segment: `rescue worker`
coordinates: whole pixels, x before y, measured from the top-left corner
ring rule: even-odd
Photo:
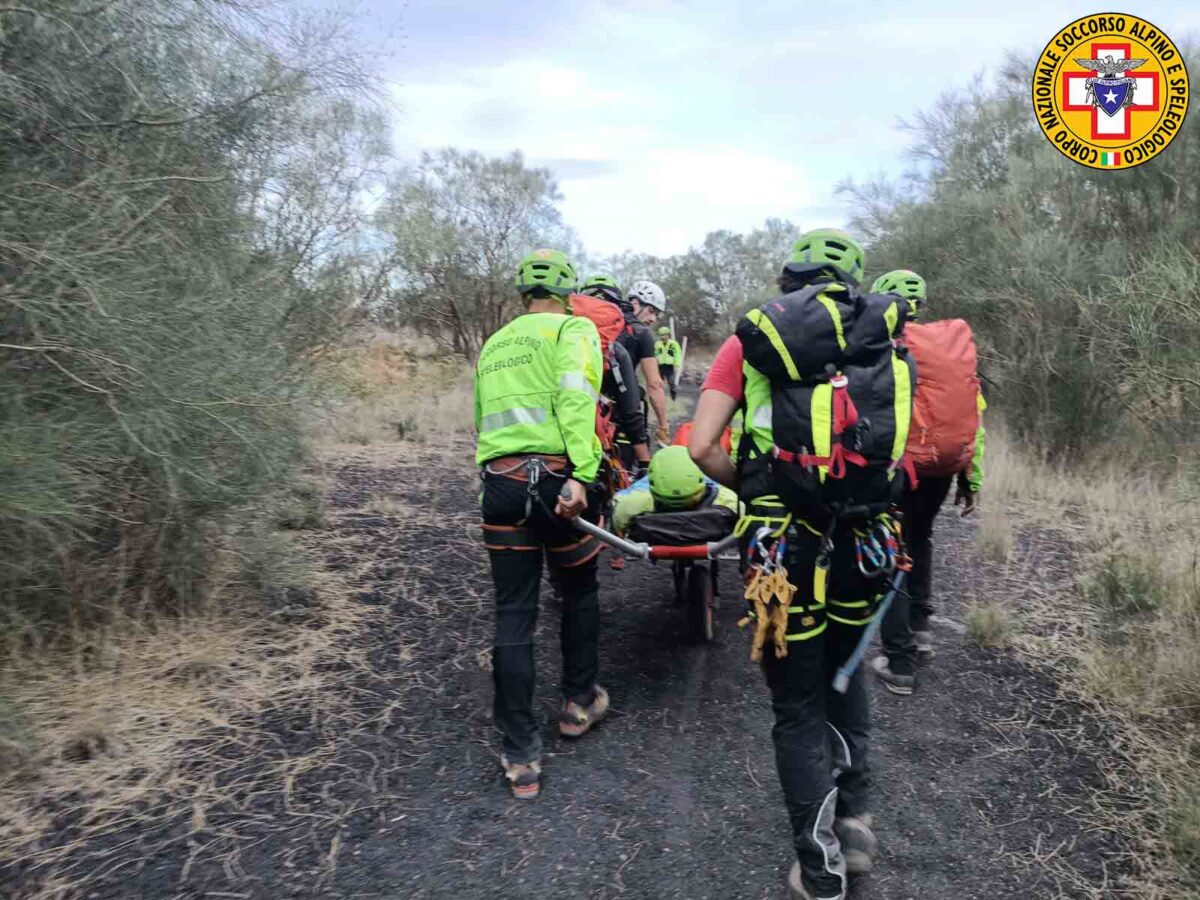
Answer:
[[[651,460],[648,475],[616,494],[613,516],[614,529],[619,533],[625,533],[635,517],[647,512],[686,511],[709,505],[723,506],[735,512],[740,512],[736,492],[706,477],[690,457],[686,447],[672,446],[658,451]]]
[[[834,550],[828,562],[828,607],[814,601],[814,575],[823,537],[802,520],[789,517],[786,506],[774,492],[766,461],[774,445],[768,408],[772,395],[769,380],[744,361],[742,345],[735,334],[722,344],[703,384],[688,445],[691,456],[708,476],[738,492],[752,526],[785,527],[787,579],[798,588],[788,608],[787,655],[780,658],[770,646],[764,649],[763,670],[772,696],[775,724],[772,732],[777,768],[793,832],[796,861],[787,877],[791,895],[804,900],[840,900],[845,896],[847,875],[870,871],[876,849],[868,796],[870,702],[862,667],[856,671],[845,694],[836,693],[830,685],[837,668],[851,655],[865,624],[846,615],[855,607],[866,608],[879,591],[878,582],[864,580],[857,572],[849,526],[841,524],[834,533]],[[863,252],[856,240],[837,230],[823,228],[800,236],[777,284],[784,295],[821,283],[855,285],[863,272]],[[740,408],[744,411],[744,429],[736,466],[721,446],[721,436]]]
[[[665,310],[665,297],[659,287],[651,282],[637,281],[631,289],[629,299],[625,298],[615,280],[606,275],[595,275],[588,278],[579,291],[584,294],[604,299],[618,305],[626,319],[626,328],[618,340],[626,350],[642,377],[646,401],[654,413],[658,425],[656,437],[660,444],[669,444],[669,422],[666,403],[666,395],[654,350],[654,335],[645,319],[652,324],[661,310]]]
[[[616,441],[627,446],[632,454],[632,466],[628,467],[630,471],[639,473],[645,470],[651,458],[646,423],[641,401],[635,366],[626,349],[618,342],[612,346],[613,366],[605,371],[602,386],[602,393],[612,401],[614,406],[613,420],[617,428]]]
[[[590,510],[588,487],[596,477],[602,452],[594,428],[602,368],[599,334],[590,320],[568,315],[567,303],[577,277],[565,254],[543,248],[524,258],[514,280],[527,309],[486,340],[475,370],[474,410],[478,441],[476,461],[481,468],[483,530],[495,588],[495,636],[493,653],[494,721],[503,736],[501,764],[517,799],[535,798],[540,790],[541,740],[534,710],[535,661],[533,644],[543,557],[556,576],[562,592],[563,706],[558,728],[562,736],[580,737],[605,716],[610,705],[606,691],[596,683],[598,664],[598,625],[597,542],[576,532],[568,521]]]
[[[903,696],[911,695],[915,689],[917,664],[931,661],[935,654],[930,619],[934,613],[932,602],[932,564],[934,523],[953,482],[957,484],[954,505],[961,508],[964,517],[975,511],[984,476],[985,431],[981,416],[987,405],[981,393],[976,394],[976,402],[980,416],[972,458],[968,469],[955,475],[921,474],[915,489],[910,486],[903,494],[901,506],[904,516],[905,535],[912,561],[906,592],[897,594],[882,623],[881,640],[884,652],[871,661],[872,669],[890,692]],[[904,298],[908,305],[908,322],[918,322],[927,299],[926,281],[914,271],[903,269],[889,272],[877,279],[872,286],[873,293],[892,293]],[[919,367],[917,397],[921,391]]]
[[[671,329],[667,326],[662,326],[658,328],[659,339],[655,345],[655,353],[661,375],[667,386],[672,400],[676,399],[677,391],[675,380],[676,367],[680,364],[682,353],[681,346],[671,335]]]

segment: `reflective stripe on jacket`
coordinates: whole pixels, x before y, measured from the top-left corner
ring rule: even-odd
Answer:
[[[595,430],[596,406],[603,368],[598,331],[589,319],[551,313],[529,313],[519,316],[490,337],[483,347],[475,370],[474,393],[475,422],[478,433],[477,465],[502,456],[533,453],[568,456],[574,467],[574,477],[586,483],[595,479],[602,452]]]

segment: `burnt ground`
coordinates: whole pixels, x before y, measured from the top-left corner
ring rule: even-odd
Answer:
[[[725,566],[717,642],[700,647],[684,641],[682,610],[673,605],[670,569],[632,562],[619,574],[602,561],[602,678],[615,703],[610,719],[578,743],[558,739],[553,727],[559,665],[555,603],[544,598],[537,641],[546,752],[543,796],[529,804],[513,801],[502,779],[489,720],[490,579],[477,532],[469,443],[459,440],[440,447],[375,449],[335,461],[326,557],[377,611],[362,664],[345,670],[355,712],[332,726],[298,712],[272,723],[276,744],[246,759],[246,773],[224,811],[211,810],[202,833],[183,821],[147,834],[133,829],[92,848],[90,898],[591,898],[706,898],[724,900],[783,897],[791,841],[773,763],[767,691],[735,624],[741,610],[736,573]],[[881,851],[875,873],[855,883],[851,898],[877,900],[1117,896],[1124,849],[1082,820],[1091,794],[1102,787],[1103,734],[1057,693],[1054,682],[1002,653],[968,648],[959,623],[961,598],[987,594],[983,569],[972,562],[971,523],[948,513],[940,523],[938,655],[912,698],[897,698],[876,687],[875,808]],[[283,780],[253,778],[268,759]]]

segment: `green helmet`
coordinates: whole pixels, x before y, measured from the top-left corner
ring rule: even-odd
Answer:
[[[667,508],[683,508],[689,506],[705,490],[706,481],[698,466],[693,462],[686,447],[672,446],[663,449],[654,455],[649,466],[649,481],[651,494],[657,503]]]
[[[908,302],[909,311],[908,317],[911,321],[919,318],[920,310],[926,298],[926,284],[924,279],[913,271],[904,269],[890,271],[876,280],[871,289],[872,293],[886,293],[897,294]]]
[[[523,295],[539,287],[556,296],[566,298],[576,289],[577,277],[574,268],[565,254],[554,249],[538,249],[526,256],[520,263],[515,280],[516,288]]]
[[[618,303],[623,300],[623,294],[615,279],[606,275],[593,275],[588,277],[580,289],[580,293],[604,299]]]
[[[658,328],[658,334],[662,337],[669,337],[671,333],[670,326],[662,326]]]
[[[790,263],[801,266],[832,267],[847,281],[856,284],[862,279],[864,268],[864,253],[860,244],[849,235],[839,229],[817,229],[802,234],[794,244]]]

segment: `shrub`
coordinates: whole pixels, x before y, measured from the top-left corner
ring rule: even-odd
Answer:
[[[325,28],[272,29],[267,6],[250,15],[242,3],[126,0],[103,4],[66,0],[50,15],[28,7],[0,9],[0,349],[0,592],[0,609],[33,622],[91,613],[132,594],[186,604],[200,595],[215,522],[285,480],[301,449],[297,408],[307,400],[312,369],[346,317],[355,271],[353,249],[330,238],[356,220],[354,199],[382,149],[371,137],[374,119],[346,99],[362,80],[355,65]],[[287,34],[286,43],[267,44],[266,35]]]
[[[1011,613],[1006,607],[994,602],[976,602],[965,607],[965,623],[969,640],[981,648],[1002,649],[1009,645],[1015,632],[1015,627]]]

